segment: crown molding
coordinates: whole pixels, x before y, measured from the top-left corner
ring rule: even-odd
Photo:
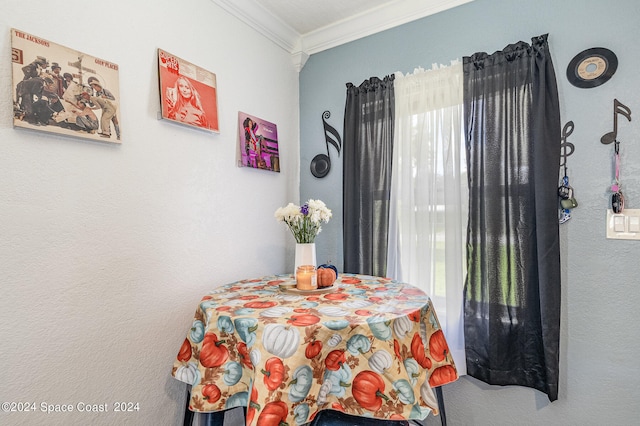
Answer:
[[[210,0],[216,4],[272,41],[287,52],[293,53],[299,45],[301,35],[291,27],[279,18],[274,15],[260,4],[253,0]]]
[[[332,24],[301,36],[301,44],[305,52],[310,55],[316,53],[389,29],[420,19],[469,2],[474,0],[398,0]]]
[[[301,70],[310,55],[422,18],[470,2],[474,0],[398,0],[348,18],[306,34],[300,34],[279,18],[274,15],[254,0],[210,0],[261,34],[292,55],[292,62],[297,71]]]
[[[296,71],[300,72],[306,63],[310,55],[305,52],[301,50],[292,53],[292,58],[294,66],[296,70]]]

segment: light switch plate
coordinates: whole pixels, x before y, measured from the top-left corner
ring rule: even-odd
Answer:
[[[610,209],[608,209],[606,222],[607,230],[607,239],[640,240],[640,209],[624,209],[622,213],[616,214]]]

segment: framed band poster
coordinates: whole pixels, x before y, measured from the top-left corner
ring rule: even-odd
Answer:
[[[158,48],[159,81],[160,88],[161,118],[212,132],[219,132],[218,119],[216,74],[197,66],[163,50]]]
[[[13,121],[14,127],[77,137],[103,142],[121,143],[121,130],[119,122],[119,69],[117,64],[52,42],[31,34],[11,28],[13,103]]]

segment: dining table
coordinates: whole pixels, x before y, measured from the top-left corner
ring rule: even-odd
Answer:
[[[271,275],[253,279],[244,279],[214,288],[199,301],[192,321],[172,367],[171,376],[189,385],[188,410],[198,413],[212,413],[242,406],[247,426],[303,425],[311,422],[321,410],[335,410],[349,415],[388,420],[423,420],[431,413],[438,415],[438,403],[433,389],[455,381],[458,374],[431,300],[425,292],[413,285],[382,277],[340,273],[332,286],[310,290],[298,290],[293,274]]]

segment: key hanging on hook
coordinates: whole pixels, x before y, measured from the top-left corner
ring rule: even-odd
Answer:
[[[601,143],[606,144],[614,143],[615,180],[615,181],[611,186],[611,190],[613,193],[611,197],[611,207],[614,213],[622,213],[624,206],[624,197],[621,190],[620,175],[620,142],[617,138],[618,128],[618,115],[621,115],[631,123],[631,109],[616,99],[614,99],[613,110],[613,131],[605,134],[601,138]]]
[[[620,142],[616,139],[614,147],[615,175],[615,182],[611,185],[611,190],[613,193],[611,199],[611,207],[614,213],[619,214],[624,210],[624,197],[621,190],[620,175],[620,150],[619,146]]]
[[[615,175],[615,182],[612,184],[611,189],[614,192],[619,192],[621,184],[620,183],[620,161],[619,146],[620,142],[616,140],[614,146],[614,153]]]

